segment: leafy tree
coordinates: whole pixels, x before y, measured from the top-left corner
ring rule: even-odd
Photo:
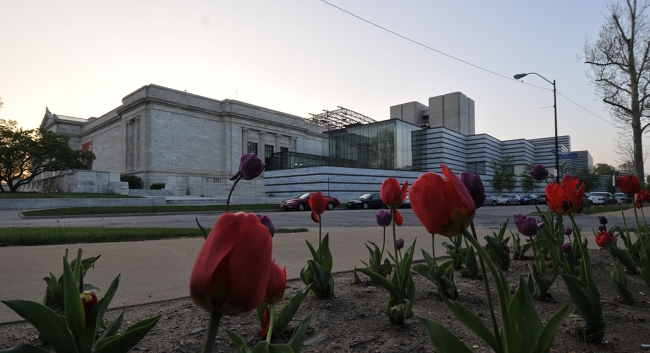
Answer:
[[[504,156],[502,160],[493,159],[489,164],[493,171],[492,182],[492,187],[495,192],[499,194],[504,190],[512,191],[516,186],[516,180],[514,172],[514,156]]]
[[[591,171],[587,168],[583,168],[574,176],[578,179],[584,184],[585,188],[584,192],[588,192],[596,189],[601,186],[600,181],[600,176],[596,173]]]
[[[613,166],[606,163],[597,163],[594,167],[594,173],[600,175],[617,175],[621,173]]]
[[[85,169],[87,165],[93,161],[95,157],[93,153],[74,150],[68,144],[68,137],[42,129],[36,129],[26,130],[19,128],[16,121],[0,119],[0,181],[5,181],[10,192],[15,192],[22,185],[28,184],[37,176],[45,172],[73,169]],[[0,192],[6,192],[5,188],[0,184]]]
[[[530,175],[530,171],[537,165],[533,163],[529,163],[525,165],[524,170],[519,176],[520,178],[519,184],[522,189],[527,193],[533,193],[536,189],[540,188],[541,182],[535,179]]]
[[[618,166],[618,170],[623,174],[634,174],[634,169],[633,162],[631,161],[627,161],[622,163]]]
[[[650,0],[625,0],[625,5],[613,4],[609,6],[610,15],[605,24],[601,27],[598,40],[592,43],[587,42],[584,48],[585,62],[591,66],[591,71],[588,75],[595,87],[596,94],[598,94],[616,119],[623,124],[630,127],[632,140],[634,173],[640,180],[644,181],[644,172],[642,134],[650,123],[650,104],[647,100],[650,95],[650,22],[645,12],[650,5]]]

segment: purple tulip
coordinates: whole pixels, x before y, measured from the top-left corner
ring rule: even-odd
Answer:
[[[572,244],[568,242],[562,245],[562,249],[564,253],[570,253],[572,249]]]
[[[604,225],[608,223],[608,222],[605,216],[598,216],[599,222],[600,224]]]
[[[251,180],[257,177],[264,171],[265,165],[257,155],[252,153],[250,153],[242,156],[240,160],[239,171],[229,179],[231,180],[235,180],[240,177],[245,180]]]
[[[606,231],[607,229],[605,225],[600,225],[598,228],[599,232]]]
[[[519,232],[524,235],[531,237],[536,235],[539,229],[546,224],[542,222],[539,224],[535,218],[528,218],[524,215],[518,214],[520,215],[515,215],[515,223]]]
[[[564,230],[564,234],[568,236],[572,234],[573,230],[572,227],[565,227]]]
[[[404,244],[404,240],[403,238],[399,238],[398,240],[397,238],[396,245],[397,249],[399,250],[403,248],[405,243]]]
[[[462,172],[459,177],[461,181],[465,186],[474,202],[476,210],[481,207],[485,201],[486,197],[484,186],[482,181],[479,175],[468,172]]]
[[[537,165],[537,166],[532,169],[531,168],[530,174],[532,178],[539,181],[543,181],[547,179],[548,175],[549,174],[547,169],[542,165]]]
[[[382,210],[383,211],[379,211],[376,215],[377,223],[384,228],[390,225],[392,221],[392,215],[390,211]]]
[[[271,235],[273,238],[275,231],[275,227],[269,217],[265,215],[264,216],[260,215],[257,215],[257,216],[262,224],[268,228]]]

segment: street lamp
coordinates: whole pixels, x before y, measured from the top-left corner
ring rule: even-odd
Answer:
[[[537,73],[532,72],[528,73],[517,74],[512,77],[517,80],[531,74],[537,75],[549,83],[553,85],[554,105],[553,104],[554,110],[555,136],[555,151],[556,173],[556,181],[559,185],[560,181],[559,153],[557,122],[557,117],[556,94],[556,87],[555,80],[550,81],[544,77]]]

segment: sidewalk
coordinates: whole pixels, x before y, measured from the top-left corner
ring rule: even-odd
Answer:
[[[51,272],[58,277],[62,272],[62,258],[66,248],[70,249],[70,257],[75,259],[78,247],[84,248],[84,257],[101,255],[93,268],[88,270],[85,281],[105,290],[117,275],[121,274],[119,287],[110,308],[156,302],[189,296],[189,280],[196,255],[204,241],[202,238],[178,239],[134,242],[81,244],[23,247],[0,247],[0,300],[22,299],[42,302],[45,290],[44,278]],[[369,240],[381,245],[383,230],[379,227],[347,227],[343,228],[327,227],[322,230],[330,233],[330,246],[334,262],[333,272],[345,271],[362,266],[361,260],[368,261],[369,254],[364,244]],[[300,270],[311,257],[305,239],[316,247],[318,242],[318,228],[310,228],[308,233],[289,233],[275,234],[273,256],[278,264],[287,268],[287,279],[298,278]],[[421,247],[431,253],[431,237],[422,226],[398,227],[397,236],[405,239],[406,248],[417,238],[414,260],[422,259]],[[23,319],[4,305],[0,305],[0,324]],[[446,255],[442,242],[450,242],[444,236],[435,236],[435,250],[438,257]],[[477,228],[478,239],[482,242],[485,235],[492,234],[493,230],[485,228]],[[392,252],[392,235],[387,227],[386,249]]]

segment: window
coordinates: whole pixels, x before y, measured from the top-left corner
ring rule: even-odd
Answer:
[[[485,162],[476,162],[472,163],[467,163],[467,171],[475,174],[484,175],[486,174],[486,167]]]
[[[248,142],[247,145],[247,153],[253,153],[257,155],[258,153],[258,148],[257,150],[258,144],[254,142]]]
[[[264,157],[266,158],[271,158],[274,152],[274,146],[272,145],[265,145],[264,148],[264,153],[265,151]]]

